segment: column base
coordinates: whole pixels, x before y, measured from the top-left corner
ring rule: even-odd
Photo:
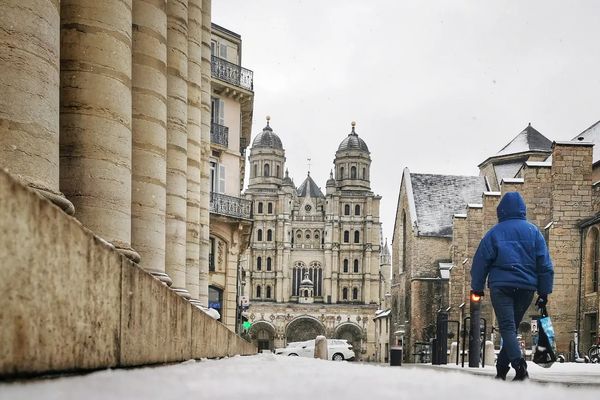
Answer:
[[[172,280],[167,274],[163,272],[153,271],[146,271],[148,272],[154,277],[169,288],[172,284],[173,282]]]
[[[189,302],[194,306],[200,309],[202,306],[201,302],[199,300],[195,299],[189,299]]]
[[[191,298],[191,296],[187,289],[183,288],[175,288],[171,287],[171,291],[172,290],[178,295],[182,297],[187,300]]]
[[[141,257],[134,249],[129,246],[125,247],[117,244],[113,242],[117,251],[118,251],[126,257],[136,264],[140,262],[141,258]]]
[[[31,185],[27,185],[41,195],[49,200],[63,210],[67,214],[73,216],[75,212],[74,206],[62,193],[58,192],[54,192],[47,189]]]

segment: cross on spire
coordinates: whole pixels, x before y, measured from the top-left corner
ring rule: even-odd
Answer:
[[[311,163],[311,159],[309,156],[307,159],[308,171],[309,176],[310,174]]]

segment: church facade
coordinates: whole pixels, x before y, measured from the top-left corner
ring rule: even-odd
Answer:
[[[345,338],[352,344],[358,360],[372,360],[375,353],[375,331],[373,319],[379,301],[381,237],[379,215],[380,197],[370,190],[370,153],[366,143],[357,135],[353,124],[351,133],[342,141],[335,154],[335,168],[331,173],[324,193],[308,173],[303,183],[297,188],[285,168],[285,151],[280,138],[274,133],[267,119],[267,126],[254,139],[249,158],[250,177],[246,197],[253,202],[254,225],[250,245],[246,254],[243,276],[243,290],[250,303],[247,314],[252,326],[249,333],[260,349],[273,349],[293,342],[314,339],[318,334],[331,338]]]

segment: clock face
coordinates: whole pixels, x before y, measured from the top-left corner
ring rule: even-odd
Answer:
[[[305,206],[305,210],[308,212],[310,212],[312,208],[311,205],[308,204]]]

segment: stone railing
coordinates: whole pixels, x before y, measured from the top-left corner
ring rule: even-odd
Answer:
[[[252,219],[252,201],[240,198],[217,193],[211,192],[210,203],[210,212],[216,214],[243,219]]]
[[[211,143],[219,145],[224,147],[228,147],[228,140],[229,128],[225,126],[213,123],[211,125]]]
[[[211,76],[218,79],[250,91],[253,91],[253,72],[240,66],[218,57],[212,56],[211,61]]]

